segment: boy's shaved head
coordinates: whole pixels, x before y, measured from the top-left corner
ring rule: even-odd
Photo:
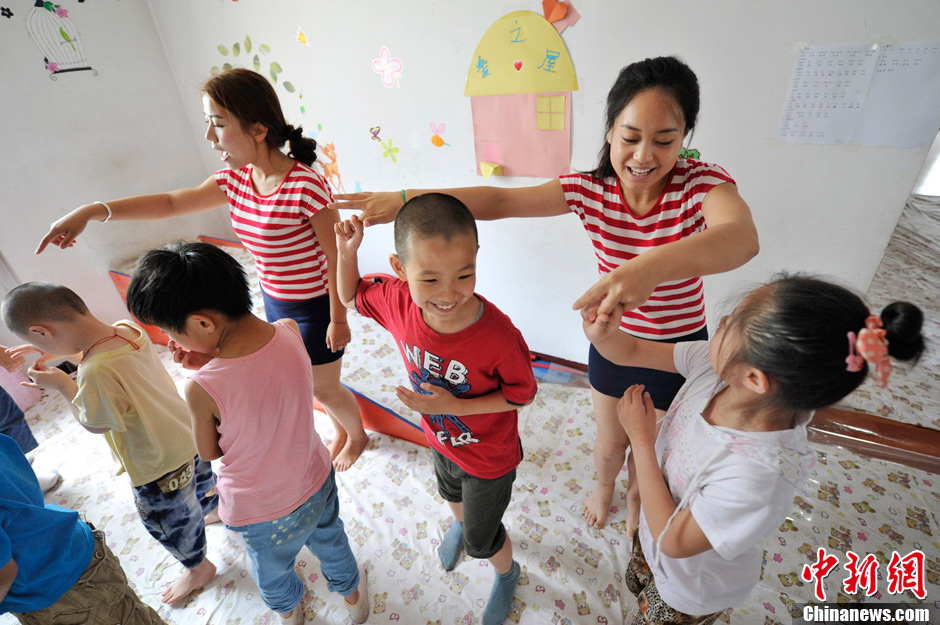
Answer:
[[[395,250],[402,262],[406,262],[411,235],[422,238],[443,237],[448,240],[459,235],[472,233],[475,241],[478,240],[475,219],[464,203],[452,196],[440,193],[430,193],[414,197],[403,205],[394,222]]]
[[[3,319],[8,328],[18,335],[26,335],[30,326],[52,321],[69,321],[79,316],[88,314],[88,309],[83,300],[73,291],[65,286],[44,282],[27,282],[12,289],[5,297],[2,304],[2,313]]]

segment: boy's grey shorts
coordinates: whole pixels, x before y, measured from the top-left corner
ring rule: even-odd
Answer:
[[[509,504],[516,475],[515,469],[498,478],[492,479],[478,478],[467,473],[459,466],[435,450],[434,455],[434,465],[439,494],[447,501],[454,503],[463,503],[465,552],[471,557],[481,559],[490,558],[501,549],[506,539],[506,532],[501,520],[504,513]]]

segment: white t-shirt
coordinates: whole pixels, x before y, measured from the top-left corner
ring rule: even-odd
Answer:
[[[792,429],[770,432],[748,432],[710,425],[702,416],[702,412],[723,383],[710,364],[707,341],[677,343],[674,353],[675,367],[686,379],[666,415],[656,443],[656,453],[671,493],[679,508],[688,507],[713,548],[689,558],[671,558],[662,553],[656,560],[656,544],[641,509],[639,539],[662,599],[676,610],[691,615],[703,615],[723,610],[743,602],[759,579],[762,541],[778,526],[792,506],[797,486],[804,483],[815,458],[807,445],[805,423]]]

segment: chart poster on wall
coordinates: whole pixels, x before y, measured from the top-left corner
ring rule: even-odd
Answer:
[[[940,124],[940,41],[898,44],[806,45],[801,47],[796,57],[779,136],[788,143],[830,144],[860,144],[869,146],[914,147],[925,145],[932,141]]]
[[[558,30],[545,18],[531,11],[517,11],[499,18],[486,31],[473,53],[468,71],[465,93],[471,100],[477,173],[487,178],[491,175],[553,177],[569,171],[571,144],[571,94],[579,88],[572,60]],[[560,20],[566,17],[556,6],[554,16]]]

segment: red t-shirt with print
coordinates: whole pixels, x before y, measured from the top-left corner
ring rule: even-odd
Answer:
[[[411,388],[421,393],[420,384],[427,382],[446,389],[460,398],[474,398],[500,390],[509,403],[521,406],[530,402],[536,394],[537,384],[532,371],[529,350],[520,332],[505,314],[479,295],[484,307],[482,315],[476,322],[456,333],[442,334],[429,327],[423,318],[421,309],[412,300],[406,282],[396,279],[384,279],[380,282],[362,281],[357,292],[356,305],[360,313],[375,320],[392,334],[405,362]],[[517,410],[469,415],[422,415],[422,428],[431,447],[450,459],[470,475],[492,480],[506,474],[519,464],[522,454],[517,424]]]

